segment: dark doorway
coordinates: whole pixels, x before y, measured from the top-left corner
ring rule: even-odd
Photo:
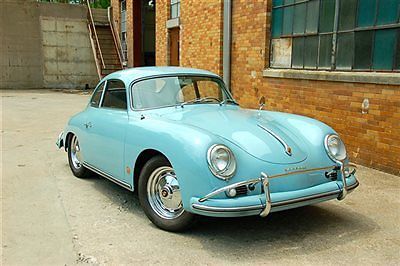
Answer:
[[[133,0],[133,23],[134,27],[133,32],[134,43],[133,47],[134,51],[134,59],[133,66],[155,66],[155,9],[156,7],[155,0]]]
[[[170,59],[169,61],[169,65],[174,66],[179,66],[179,34],[179,27],[177,27],[169,30],[169,55]]]

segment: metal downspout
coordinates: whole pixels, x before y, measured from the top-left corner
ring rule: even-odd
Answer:
[[[231,4],[231,0],[224,0],[223,11],[223,79],[229,91],[230,89],[230,84],[231,64],[231,25],[232,27],[231,12],[232,8]]]

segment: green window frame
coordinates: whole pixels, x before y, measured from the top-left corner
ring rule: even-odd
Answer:
[[[272,16],[270,50],[270,68],[343,71],[375,71],[396,72],[400,71],[400,0],[272,0]]]

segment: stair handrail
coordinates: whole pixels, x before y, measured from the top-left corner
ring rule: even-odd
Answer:
[[[121,66],[121,68],[125,68],[124,67],[123,63],[125,59],[123,54],[122,51],[122,45],[119,36],[116,32],[113,18],[112,11],[112,6],[108,7],[108,19],[113,37],[114,41],[114,43],[116,46],[116,48],[118,56]]]
[[[103,78],[102,77],[102,75],[100,65],[99,59],[97,57],[97,53],[95,48],[95,44],[93,39],[92,37],[88,38],[90,39],[92,50],[94,56],[97,72],[99,79]],[[89,33],[91,37],[92,34],[92,30],[90,26],[88,25]]]
[[[87,5],[88,9],[89,17],[89,28],[91,25],[93,30],[95,37],[96,42],[99,52],[101,61],[103,69],[107,68],[106,67],[104,61],[104,60],[101,49],[98,37],[95,27],[93,16],[89,2],[89,0],[86,0]],[[93,33],[91,33],[91,37],[92,35]]]

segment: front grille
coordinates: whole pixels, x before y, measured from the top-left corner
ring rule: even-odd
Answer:
[[[243,195],[246,195],[248,190],[247,191],[247,186],[245,185],[243,185],[236,188],[237,195],[236,193],[237,196]]]

